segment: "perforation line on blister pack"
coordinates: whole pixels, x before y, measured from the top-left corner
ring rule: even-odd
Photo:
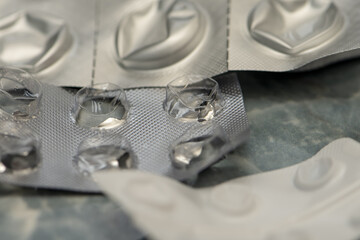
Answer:
[[[226,23],[227,31],[227,48],[226,46],[227,52],[226,58],[227,64],[227,69],[229,69],[229,59],[230,43],[230,24],[231,18],[230,20],[231,6],[230,8],[231,4],[231,0],[227,0],[227,6],[228,4],[227,11],[227,25]]]
[[[94,85],[96,74],[97,55],[98,49],[98,40],[100,28],[100,23],[101,17],[100,19],[101,11],[101,5],[99,2],[99,0],[93,0],[95,1],[94,12],[94,27],[93,46],[93,57],[92,66],[91,81],[91,85]]]

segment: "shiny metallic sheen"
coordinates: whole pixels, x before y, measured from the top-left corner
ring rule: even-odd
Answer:
[[[202,14],[193,3],[188,1],[170,0],[153,0],[146,1],[131,12],[123,17],[118,27],[115,41],[118,60],[120,64],[126,68],[143,69],[153,69],[165,67],[173,64],[184,58],[198,46],[204,35],[204,31],[206,22]]]
[[[73,39],[66,23],[62,19],[43,12],[21,11],[0,19],[0,63],[6,65],[12,65],[26,70],[32,72],[39,72],[52,65],[56,62],[71,49],[73,43]]]
[[[344,21],[336,6],[331,0],[263,0],[255,8],[250,15],[248,22],[248,26],[251,36],[259,42],[267,46],[272,49],[288,54],[297,54],[317,47],[325,42],[332,40],[343,27]]]

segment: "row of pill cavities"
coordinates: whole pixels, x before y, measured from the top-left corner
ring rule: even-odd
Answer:
[[[162,68],[174,64],[187,56],[199,46],[205,35],[204,17],[198,6],[188,1],[175,1],[170,4],[160,4],[156,1],[147,1],[149,6],[143,5],[136,8],[131,12],[123,16],[117,27],[113,47],[116,54],[116,60],[123,68],[144,70]],[[252,38],[271,49],[287,54],[294,55],[311,49],[336,36],[343,26],[344,21],[335,5],[330,1],[321,2],[322,11],[312,5],[312,1],[306,0],[297,1],[296,3],[277,0],[262,0],[248,16],[248,30]],[[3,48],[0,52],[0,60],[2,64],[14,66],[33,72],[39,72],[51,66],[66,54],[73,47],[74,39],[68,26],[63,19],[45,13],[21,11],[0,19],[0,44]],[[152,32],[167,32],[167,34],[159,34],[151,37],[142,37],[146,31],[143,26],[149,26],[149,19],[152,15],[154,22]],[[162,21],[167,21],[167,25],[156,23],[156,20],[152,11],[155,8],[159,15],[166,13]],[[293,21],[293,17],[297,19],[297,24],[288,25],[287,22]],[[273,21],[279,22],[282,28],[274,27]],[[302,9],[308,7],[309,15],[303,14]],[[159,5],[153,9],[151,5]],[[284,17],[284,11],[289,13]],[[130,20],[136,17],[136,21]],[[165,25],[168,29],[162,29]],[[15,38],[17,44],[13,44]],[[330,16],[332,20],[328,22]]]
[[[156,1],[150,1],[139,6],[123,16],[116,29],[113,47],[117,61],[123,68],[144,70],[162,68],[173,64],[184,58],[197,48],[205,35],[206,23],[203,13],[199,10],[198,6],[188,1],[169,1],[168,4],[160,4]],[[19,11],[0,19],[0,44],[3,50],[0,51],[0,60],[2,64],[18,67],[34,73],[40,72],[54,64],[73,48],[75,40],[71,28],[64,19],[45,12],[27,11]],[[154,8],[158,16],[165,15],[161,20],[164,24],[159,23],[159,19],[153,14]],[[150,25],[154,26],[151,30],[143,28]],[[164,34],[153,34],[159,31]],[[144,33],[151,36],[147,38]],[[94,41],[86,37],[90,42]],[[177,14],[174,19],[173,14]],[[13,44],[14,40],[18,44]]]
[[[192,166],[193,161],[201,161],[206,149],[210,150],[221,149],[227,142],[227,137],[222,128],[210,120],[224,108],[224,100],[220,92],[218,84],[215,80],[197,75],[189,75],[175,80],[167,86],[164,107],[170,117],[183,122],[206,122],[196,126],[188,131],[170,146],[170,157],[175,168],[184,170]],[[40,166],[40,156],[39,151],[40,139],[24,126],[15,122],[36,120],[39,113],[42,94],[42,88],[40,83],[25,71],[13,68],[2,68],[0,72],[0,109],[2,114],[15,121],[6,121],[1,125],[0,138],[2,142],[0,149],[3,172],[19,173],[26,172],[31,172]],[[80,89],[75,96],[75,103],[71,113],[72,121],[80,127],[93,130],[108,130],[122,126],[126,121],[130,107],[123,89],[113,84],[106,83]],[[92,172],[110,167],[131,168],[136,167],[136,157],[131,148],[129,143],[125,137],[118,135],[112,135],[110,131],[102,131],[101,136],[86,139],[79,145],[78,153],[74,158],[75,167],[84,175],[88,175]],[[199,152],[199,147],[204,150]],[[109,155],[107,159],[102,158]]]

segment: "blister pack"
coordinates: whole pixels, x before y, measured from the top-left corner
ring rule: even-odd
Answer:
[[[0,166],[3,170],[0,176],[1,181],[27,186],[90,192],[96,192],[100,190],[91,178],[93,172],[110,168],[124,169],[133,168],[169,176],[179,180],[192,181],[200,171],[221,159],[223,155],[235,148],[248,137],[249,128],[238,80],[235,74],[219,76],[217,80],[195,76],[185,76],[174,80],[165,88],[122,89],[114,84],[96,84],[74,92],[68,91],[58,87],[37,82],[30,74],[18,69],[5,68],[0,70],[0,104],[2,125],[11,126],[0,131],[1,149]],[[24,136],[20,132],[32,132],[37,138]],[[23,172],[32,172],[25,174],[17,174]],[[8,141],[9,137],[15,141]]]
[[[164,87],[172,79],[188,74],[204,75],[210,77],[223,73],[227,71],[227,18],[228,4],[227,0],[197,0],[139,0],[135,1],[125,0],[107,0],[103,1],[95,0],[79,0],[75,1],[67,0],[38,0],[34,1],[22,0],[5,0],[0,2],[0,65],[18,67],[37,75],[40,81],[59,86],[81,87],[96,83],[110,82],[119,85],[123,88],[151,86]]]
[[[313,157],[299,164],[282,169],[237,179],[213,187],[201,189],[193,189],[167,178],[130,170],[120,173],[115,171],[97,172],[94,177],[102,189],[124,207],[139,227],[156,239],[260,239],[353,239],[360,235],[359,223],[360,181],[358,173],[360,166],[360,144],[354,140],[345,138],[334,141]],[[112,181],[118,182],[115,186]]]
[[[360,30],[360,18],[356,11],[360,6],[360,2],[356,0],[301,0],[295,1],[273,0],[232,0],[230,10],[229,64],[229,70],[281,71],[302,70],[309,70],[339,61],[360,56],[360,42],[358,37]]]
[[[0,4],[0,65],[18,67],[30,72],[37,77],[40,81],[50,84],[64,86],[85,86],[90,84],[92,76],[95,22],[95,0],[36,0],[32,1],[24,0],[2,0]]]
[[[115,0],[99,1],[98,8],[99,13],[98,22],[98,39],[95,75],[95,82],[109,82],[118,84],[123,87],[166,86],[170,79],[174,79],[183,75],[196,74],[211,77],[227,71],[227,24],[228,0],[222,0]]]

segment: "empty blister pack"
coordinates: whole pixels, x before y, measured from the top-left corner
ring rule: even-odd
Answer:
[[[95,82],[109,82],[118,84],[125,88],[132,87],[154,86],[158,87],[165,86],[172,79],[188,74],[197,74],[211,77],[227,71],[227,24],[228,0],[138,0],[134,1],[126,0],[106,0],[98,3],[98,38],[95,74]]]
[[[43,84],[41,91],[36,88],[38,82],[25,72],[21,70],[7,68],[0,71],[0,94],[1,120],[13,123],[15,126],[29,128],[41,141],[41,152],[42,164],[38,166],[38,170],[28,175],[2,174],[0,180],[18,185],[91,192],[96,192],[100,190],[89,175],[99,170],[111,168],[133,168],[173,177],[180,180],[193,180],[200,171],[217,161],[225,154],[240,145],[249,135],[248,122],[243,103],[241,90],[236,75],[232,74],[218,77],[217,81],[207,78],[203,79],[196,76],[188,76],[175,80],[166,88],[122,89],[113,84],[98,84],[81,89],[76,94],[55,86]],[[15,161],[20,153],[22,149],[20,145],[18,149],[13,151],[12,155]],[[171,115],[177,111],[184,114]],[[27,154],[19,160],[26,160]]]
[[[337,140],[327,146],[312,158],[297,165],[278,170],[233,180],[213,187],[201,189],[193,189],[167,178],[130,170],[119,173],[115,171],[107,171],[95,173],[94,177],[103,190],[121,204],[139,226],[152,237],[159,239],[271,239],[350,239],[360,236],[359,219],[359,195],[360,179],[358,174],[360,167],[360,144],[354,140],[345,138]],[[115,180],[118,184],[114,185]]]
[[[93,64],[93,49],[95,21],[95,0],[38,0],[34,1],[22,0],[4,0],[0,2],[0,65],[5,66],[14,66],[28,71],[37,76],[39,80],[51,84],[65,86],[82,86],[91,84],[91,75]]]
[[[296,1],[282,0],[232,0],[230,11],[229,64],[229,70],[281,71],[300,70],[309,70],[342,60],[360,56],[360,42],[358,37],[360,30],[359,24],[360,20],[357,10],[360,6],[360,2],[356,0],[300,0]]]

